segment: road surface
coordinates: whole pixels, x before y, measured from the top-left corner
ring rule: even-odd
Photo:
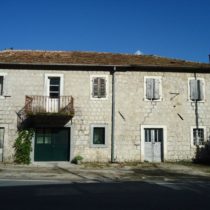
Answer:
[[[179,180],[175,181],[165,180],[155,180],[114,182],[76,182],[64,181],[42,180],[12,180],[0,179],[0,210],[40,210],[44,209],[57,210],[73,209],[74,210],[80,209],[103,210],[141,210],[148,209],[161,210],[165,209],[174,210],[189,210],[193,209],[198,210],[210,209],[210,181],[197,179],[193,180]]]

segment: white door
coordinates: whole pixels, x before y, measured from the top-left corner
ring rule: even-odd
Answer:
[[[163,148],[163,129],[161,128],[145,128],[144,131],[144,160],[150,162],[161,162],[163,158]]]
[[[48,77],[47,84],[47,94],[46,107],[46,111],[49,112],[58,112],[60,108],[60,77]]]
[[[3,152],[4,138],[4,128],[0,128],[0,162],[4,161],[3,160]]]

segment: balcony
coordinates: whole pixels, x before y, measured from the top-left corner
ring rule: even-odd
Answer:
[[[72,116],[74,115],[73,98],[72,96],[61,96],[57,98],[52,98],[48,96],[26,96],[25,101],[25,111],[27,115],[46,115],[44,114],[53,115],[51,114],[60,115],[67,115]]]
[[[53,125],[66,122],[70,120],[74,115],[74,100],[72,96],[62,96],[55,98],[54,98],[47,96],[26,96],[25,99],[25,106],[17,113],[18,117],[18,126],[19,128],[21,124],[28,124],[35,123],[39,125],[41,125],[45,124],[50,126],[53,122]]]

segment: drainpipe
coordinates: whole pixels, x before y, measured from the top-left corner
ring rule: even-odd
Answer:
[[[196,129],[200,128],[199,127],[199,119],[198,106],[198,101],[196,98],[195,103],[195,117]],[[195,71],[194,76],[195,80],[197,80],[197,76]]]
[[[116,66],[113,67],[112,76],[112,117],[111,122],[112,120],[111,136],[111,163],[114,163],[115,161],[115,157],[114,159],[115,153],[114,155],[115,149],[115,78]]]

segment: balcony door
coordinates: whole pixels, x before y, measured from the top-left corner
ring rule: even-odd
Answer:
[[[60,93],[61,87],[60,89],[61,84],[61,80],[60,77],[53,76],[49,76],[47,79],[47,95],[46,106],[47,112],[58,112],[60,108]]]

